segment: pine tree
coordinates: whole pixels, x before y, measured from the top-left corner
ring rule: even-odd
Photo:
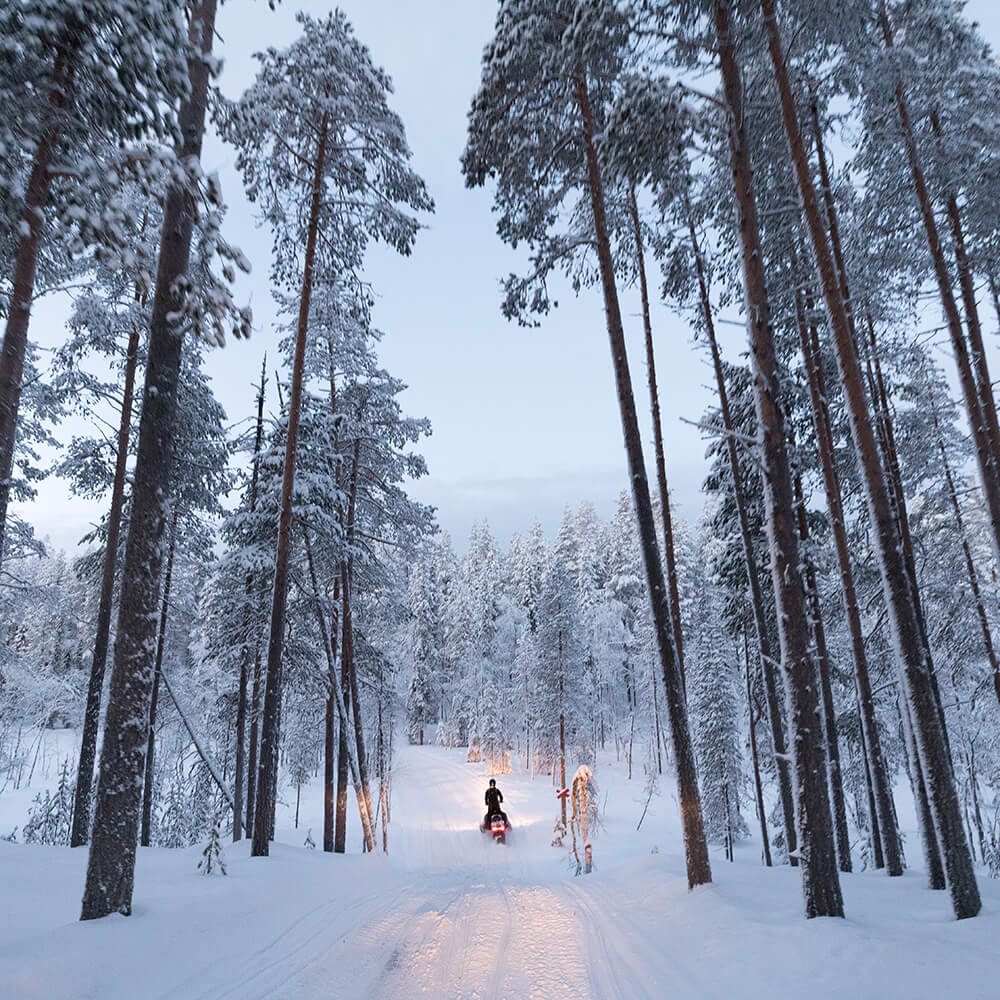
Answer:
[[[710,881],[710,867],[702,825],[696,777],[681,680],[672,639],[666,587],[658,548],[629,369],[608,228],[604,181],[595,141],[604,107],[593,104],[619,66],[623,24],[614,4],[559,2],[540,12],[530,0],[509,0],[500,5],[494,39],[485,51],[481,88],[473,103],[463,169],[469,185],[482,185],[489,177],[498,180],[497,204],[503,209],[498,231],[510,242],[528,241],[537,252],[536,274],[542,287],[532,299],[517,294],[504,305],[509,314],[549,309],[543,276],[571,258],[578,247],[596,246],[625,444],[668,702],[691,888]],[[578,230],[567,235],[549,233],[550,221],[568,215]]]
[[[198,868],[205,876],[210,876],[218,872],[223,875],[227,875],[223,845],[220,833],[221,818],[217,813],[212,823],[209,835],[209,840],[202,852],[202,858],[198,864]]]
[[[18,45],[0,50],[0,94],[11,114],[0,130],[0,147],[6,151],[0,185],[5,191],[2,204],[6,231],[17,232],[17,247],[11,258],[10,300],[0,361],[0,558],[3,544],[26,355],[28,326],[39,262],[51,222],[52,178],[88,177],[88,158],[102,153],[102,147],[171,140],[176,129],[171,111],[186,92],[188,47],[183,34],[183,5],[180,1],[122,0],[114,5],[87,1],[68,6],[56,0],[33,0],[29,4],[7,5],[0,15],[0,36],[18,39]],[[70,197],[86,206],[93,193],[85,181]],[[100,230],[104,221],[99,219],[91,229]]]
[[[170,470],[170,454],[175,418],[184,324],[189,304],[185,282],[197,207],[190,187],[179,181],[172,185],[164,202],[164,219],[151,323],[130,521],[122,574],[132,583],[119,608],[117,637],[102,750],[97,799],[81,917],[88,920],[116,912],[130,914],[140,800],[140,781],[148,735],[148,709],[153,681],[149,653],[153,646]],[[190,89],[180,107],[178,157],[195,170],[200,156],[208,91],[216,0],[204,0],[192,13],[189,35],[194,53],[189,60]],[[249,318],[243,314],[238,321],[239,330],[245,333]]]
[[[409,642],[413,671],[406,702],[406,714],[410,741],[422,745],[425,741],[425,728],[437,720],[434,686],[435,679],[438,675],[442,641],[441,624],[432,564],[426,556],[417,562],[411,569],[409,587],[409,604],[411,619],[409,629]]]
[[[905,697],[914,719],[916,745],[927,784],[938,840],[944,859],[956,917],[976,916],[981,904],[962,824],[941,721],[931,688],[932,668],[928,651],[922,642],[913,590],[904,565],[897,525],[891,514],[882,465],[878,456],[862,386],[857,356],[829,242],[822,225],[816,192],[804,149],[793,92],[789,83],[782,39],[773,0],[762,0],[761,9],[767,30],[769,49],[782,104],[783,121],[795,170],[816,265],[836,346],[842,384],[848,398],[854,444],[864,473],[871,519],[878,532],[877,549],[901,672]]]
[[[570,569],[559,555],[554,554],[546,570],[539,607],[540,623],[538,634],[538,676],[535,683],[536,752],[548,768],[558,767],[560,789],[567,788],[567,756],[586,764],[589,737],[584,721],[589,714],[585,693],[583,672],[585,656],[581,636],[580,613]],[[562,824],[567,825],[566,800],[561,799]]]
[[[258,79],[239,101],[227,104],[222,115],[222,131],[240,150],[238,163],[251,197],[274,233],[276,282],[299,297],[280,519],[276,550],[272,615],[268,644],[259,788],[257,794],[253,854],[268,855],[268,823],[260,820],[272,812],[271,777],[275,773],[282,689],[281,666],[292,525],[292,506],[303,379],[314,282],[334,273],[344,282],[357,281],[366,245],[372,238],[384,241],[406,255],[416,234],[417,221],[408,211],[432,208],[421,181],[406,165],[410,155],[400,122],[386,104],[392,85],[384,72],[376,68],[342,13],[336,12],[321,22],[300,14],[303,36],[283,53],[273,48],[261,55]],[[341,602],[350,602],[349,581],[341,584]],[[342,662],[350,663],[345,649]]]

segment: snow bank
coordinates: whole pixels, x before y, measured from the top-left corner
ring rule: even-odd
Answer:
[[[623,768],[603,759],[597,774],[605,817],[595,840],[595,872],[574,878],[566,853],[547,846],[558,804],[549,778],[512,774],[498,779],[514,828],[506,848],[479,833],[486,779],[484,767],[464,763],[464,750],[403,746],[395,778],[389,857],[333,856],[302,848],[308,826],[318,841],[322,806],[319,787],[304,788],[300,829],[292,829],[287,808],[279,818],[278,840],[269,859],[250,859],[247,845],[226,846],[227,877],[206,878],[196,871],[201,850],[139,850],[134,916],[78,923],[86,852],[0,843],[0,877],[5,904],[0,913],[0,997],[56,1000],[161,998],[435,998],[706,998],[994,997],[997,941],[1000,924],[1000,886],[983,877],[984,913],[977,920],[954,922],[946,894],[926,891],[919,871],[894,880],[870,872],[843,879],[848,920],[803,920],[798,871],[761,868],[753,842],[738,846],[734,865],[713,854],[714,885],[688,893],[675,804],[667,794],[655,799],[639,833],[634,830],[645,799],[641,780],[627,782]],[[348,841],[356,851],[360,834],[355,820]]]

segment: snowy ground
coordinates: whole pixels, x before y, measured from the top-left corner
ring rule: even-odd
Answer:
[[[675,806],[668,789],[652,806],[639,833],[634,828],[642,809],[642,782],[626,782],[622,766],[603,759],[598,777],[606,804],[605,827],[594,843],[594,874],[575,877],[564,852],[548,846],[557,806],[550,781],[512,774],[499,779],[515,831],[507,847],[491,844],[477,829],[485,783],[484,768],[464,763],[464,753],[432,747],[403,747],[395,780],[389,857],[333,856],[301,847],[308,828],[320,840],[320,790],[304,788],[300,829],[281,822],[271,859],[250,859],[245,845],[227,848],[228,877],[205,878],[195,869],[201,851],[140,850],[133,917],[77,922],[86,851],[0,843],[0,998],[152,998],[367,998],[492,998],[744,998],[769,997],[985,998],[997,996],[1000,886],[983,875],[984,915],[960,924],[951,919],[947,896],[925,890],[920,871],[893,881],[871,872],[843,878],[848,920],[803,920],[798,872],[760,867],[755,844],[738,847],[735,865],[713,855],[715,884],[687,893]],[[0,833],[6,833],[21,793],[0,795]],[[920,853],[910,837],[910,861]]]

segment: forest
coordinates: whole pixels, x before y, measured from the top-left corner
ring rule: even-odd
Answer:
[[[469,538],[452,539],[412,485],[432,472],[421,453],[431,421],[406,414],[404,381],[383,367],[379,327],[371,252],[416,255],[436,205],[415,164],[390,78],[341,10],[297,14],[295,41],[253,54],[253,83],[233,97],[218,87],[223,62],[241,43],[216,31],[219,0],[15,0],[0,10],[0,321],[0,837],[11,844],[74,849],[83,905],[61,921],[140,912],[144,849],[194,850],[208,871],[244,841],[249,858],[285,857],[284,825],[319,854],[389,854],[410,841],[393,793],[432,752],[519,787],[550,787],[538,837],[577,852],[579,807],[550,793],[588,782],[599,836],[605,774],[634,798],[632,826],[664,795],[672,816],[669,850],[688,892],[728,878],[738,859],[761,869],[794,868],[800,917],[852,917],[849,881],[864,872],[887,876],[885,900],[914,873],[957,920],[979,917],[1000,868],[1000,433],[991,374],[1000,307],[1000,63],[959,0],[499,0],[469,108],[461,180],[486,191],[511,265],[488,309],[510,320],[510,349],[559,318],[559,299],[580,298],[594,322],[578,336],[607,336],[624,455],[616,510],[570,494],[559,526],[528,518],[508,542],[479,515]],[[662,417],[679,351],[699,355],[712,401],[687,416],[705,445],[698,518],[688,520],[670,483],[673,433]],[[46,545],[32,515],[36,490],[50,476],[104,512],[72,554]],[[231,234],[223,188],[202,150],[208,136],[225,147],[271,250],[268,273],[256,272]],[[250,338],[244,412],[228,414],[217,398],[205,359]],[[279,355],[255,351],[251,297],[273,299]],[[55,297],[66,308],[57,348],[38,346],[33,305]],[[300,805],[314,793],[321,829],[299,830]],[[686,343],[653,328],[665,309],[685,327]],[[229,0],[255,18],[273,17],[266,4]],[[745,328],[739,352],[725,326]]]

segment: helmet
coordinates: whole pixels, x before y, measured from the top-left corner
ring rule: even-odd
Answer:
[[[490,788],[491,787],[495,787],[496,785],[496,780],[492,778],[489,781]]]

